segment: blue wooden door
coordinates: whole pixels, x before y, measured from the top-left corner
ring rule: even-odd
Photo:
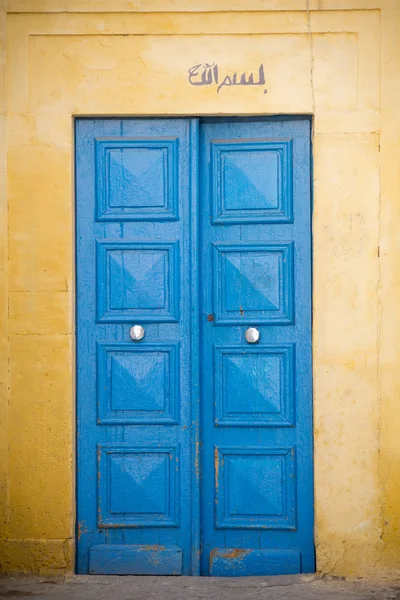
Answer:
[[[159,119],[83,119],[76,122],[77,369],[78,537],[77,567],[79,573],[246,575],[291,573],[314,570],[312,470],[310,184],[310,134],[308,121]]]
[[[201,129],[201,196],[202,334],[201,473],[202,573],[220,576],[289,574],[314,571],[312,459],[311,322],[310,141],[310,123],[306,120],[281,121],[272,119],[267,121],[203,122]]]

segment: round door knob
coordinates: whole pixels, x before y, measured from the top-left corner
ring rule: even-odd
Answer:
[[[245,338],[247,342],[252,344],[258,342],[260,338],[260,333],[258,329],[253,327],[249,327],[245,332]]]
[[[145,332],[144,328],[140,325],[135,325],[131,327],[130,332],[130,336],[133,341],[138,341],[142,340],[145,334]]]

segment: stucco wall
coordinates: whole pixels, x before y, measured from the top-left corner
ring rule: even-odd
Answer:
[[[167,115],[314,114],[314,181],[314,333],[315,496],[317,565],[323,573],[387,578],[400,573],[400,403],[400,237],[398,233],[400,218],[400,0],[199,0],[189,3],[185,0],[83,0],[2,0],[0,15],[0,349],[0,428],[0,559],[2,571],[65,572],[73,570],[74,534],[74,280],[73,115]],[[265,95],[256,88],[226,88],[217,94],[214,88],[189,86],[186,69],[201,61],[217,61],[222,71],[245,71],[251,65],[264,64],[268,91]]]

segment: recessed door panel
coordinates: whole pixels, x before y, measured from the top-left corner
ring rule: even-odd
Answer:
[[[210,140],[210,164],[212,171],[212,196],[213,200],[212,215],[214,223],[224,224],[237,223],[276,223],[291,222],[293,201],[292,196],[292,140],[257,139],[253,140],[227,140]]]
[[[259,324],[271,322],[279,324],[291,323],[293,319],[293,307],[294,303],[293,292],[293,244],[270,244],[241,242],[233,243],[213,243],[214,270],[213,275],[214,292],[213,305],[217,324]]]
[[[117,136],[113,137],[97,137],[95,141],[97,193],[96,208],[97,220],[109,221],[176,220],[178,216],[178,198],[179,162],[178,137],[169,139],[162,136],[139,139],[126,136]]]
[[[136,320],[151,322],[170,322],[178,320],[179,310],[179,242],[167,243],[161,243],[148,242],[138,243],[130,240],[124,241],[107,241],[97,241],[97,296],[98,322],[130,322]]]
[[[165,423],[178,424],[180,415],[179,344],[148,344],[144,345],[128,343],[112,343],[107,344],[99,343],[97,347],[98,407],[98,424],[161,424]]]
[[[261,446],[247,447],[216,447],[214,456],[216,468],[216,511],[215,524],[217,529],[224,529],[228,528],[278,530],[286,529],[295,530],[297,509],[296,502],[296,465],[294,448],[273,448]]]
[[[253,348],[249,348],[244,353],[242,348],[237,346],[214,347],[214,386],[215,408],[215,425],[220,426],[241,426],[245,427],[260,426],[294,426],[295,413],[294,398],[294,345],[268,346],[263,344]]]

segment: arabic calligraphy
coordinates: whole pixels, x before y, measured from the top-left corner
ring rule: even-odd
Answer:
[[[220,80],[218,64],[214,63],[200,63],[188,69],[188,80],[191,85],[196,86],[206,86],[214,84],[217,86],[216,92],[219,93],[223,87],[238,86],[264,86],[265,84],[264,66],[261,63],[258,69],[258,80],[255,80],[253,72],[247,76],[245,72],[238,77],[237,72],[232,75],[227,75]],[[267,94],[267,89],[264,89],[264,94]]]

